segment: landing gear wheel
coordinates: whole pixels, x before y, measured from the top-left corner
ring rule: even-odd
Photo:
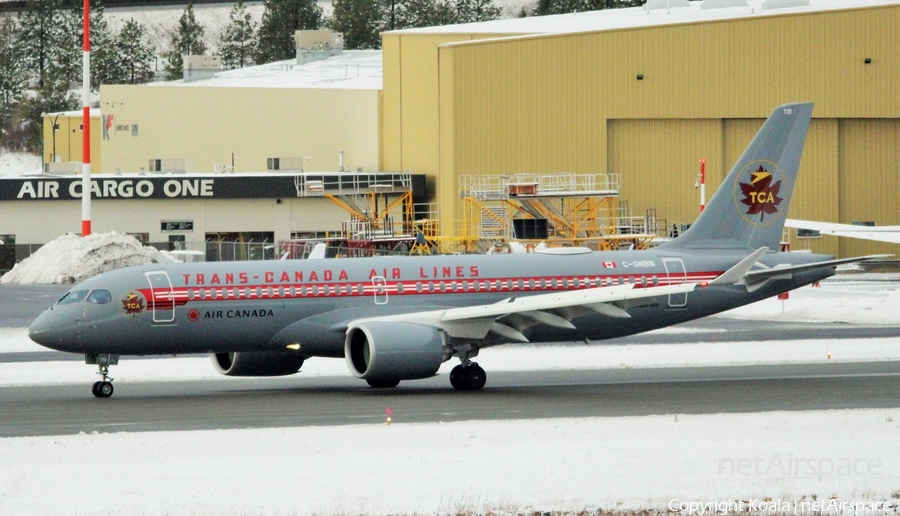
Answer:
[[[461,365],[456,365],[451,371],[449,376],[450,382],[453,387],[458,390],[464,390],[464,386],[463,383],[465,375],[465,368]]]
[[[92,386],[92,394],[98,398],[108,398],[112,396],[114,389],[111,382],[113,379],[108,376],[109,370],[108,364],[100,364],[98,373],[101,377],[101,381],[95,382]]]
[[[367,383],[374,388],[391,388],[399,386],[400,380],[398,379],[377,379],[379,380],[371,379],[366,379]]]
[[[475,391],[482,389],[486,383],[486,372],[478,365],[474,363],[466,365],[458,365],[451,370],[450,377],[451,384],[456,390]]]
[[[102,398],[108,398],[112,396],[114,389],[112,383],[107,381],[103,381],[105,382],[100,382],[95,392],[95,396]]]
[[[486,383],[486,372],[479,366],[473,363],[473,364],[466,368],[465,374],[466,372],[465,380],[466,390],[475,391],[482,389]]]

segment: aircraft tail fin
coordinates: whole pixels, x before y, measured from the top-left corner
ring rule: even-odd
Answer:
[[[777,249],[781,240],[784,225],[813,108],[810,102],[781,105],[774,110],[730,172],[693,225],[679,237],[661,246],[673,249],[706,248],[727,248],[758,249],[762,247]]]

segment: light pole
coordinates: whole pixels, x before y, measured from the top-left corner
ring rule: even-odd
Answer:
[[[56,133],[58,129],[57,121],[61,113],[57,113],[53,120],[51,128],[52,132],[52,154],[50,162],[55,164],[56,160]]]
[[[83,5],[83,56],[82,79],[82,200],[82,236],[87,237],[92,233],[91,221],[91,197],[90,122],[90,107],[89,103],[90,83],[90,0],[84,0]]]
[[[704,211],[705,205],[705,159],[702,158],[697,161],[700,165],[700,171],[697,175],[697,180],[695,183],[695,188],[699,187],[700,193],[700,212]]]

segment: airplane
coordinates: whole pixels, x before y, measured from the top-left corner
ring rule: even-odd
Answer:
[[[29,326],[29,338],[48,348],[84,355],[86,363],[98,366],[100,378],[91,389],[96,398],[108,398],[114,391],[108,369],[123,355],[148,355],[209,353],[216,371],[229,376],[279,376],[297,373],[307,359],[321,357],[344,358],[351,373],[376,388],[391,388],[403,381],[434,377],[442,363],[455,358],[460,361],[449,374],[450,385],[459,391],[478,391],[486,385],[487,372],[472,360],[486,347],[521,342],[595,341],[635,334],[711,315],[776,295],[832,276],[838,264],[874,259],[885,255],[841,259],[817,254],[777,252],[812,112],[811,103],[794,103],[776,107],[694,224],[680,236],[651,250],[598,252],[583,248],[540,249],[533,253],[152,264],[109,271],[76,285]]]
[[[785,223],[785,227],[812,230],[829,235],[892,243],[900,243],[900,226],[867,226],[848,224],[832,223],[794,219],[786,219]]]

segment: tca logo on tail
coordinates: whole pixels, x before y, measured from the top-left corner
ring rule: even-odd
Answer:
[[[783,198],[779,196],[784,175],[780,168],[773,162],[762,160],[757,160],[747,164],[735,179],[734,193],[735,205],[742,216],[747,222],[755,226],[769,226],[778,219],[778,215]]]

